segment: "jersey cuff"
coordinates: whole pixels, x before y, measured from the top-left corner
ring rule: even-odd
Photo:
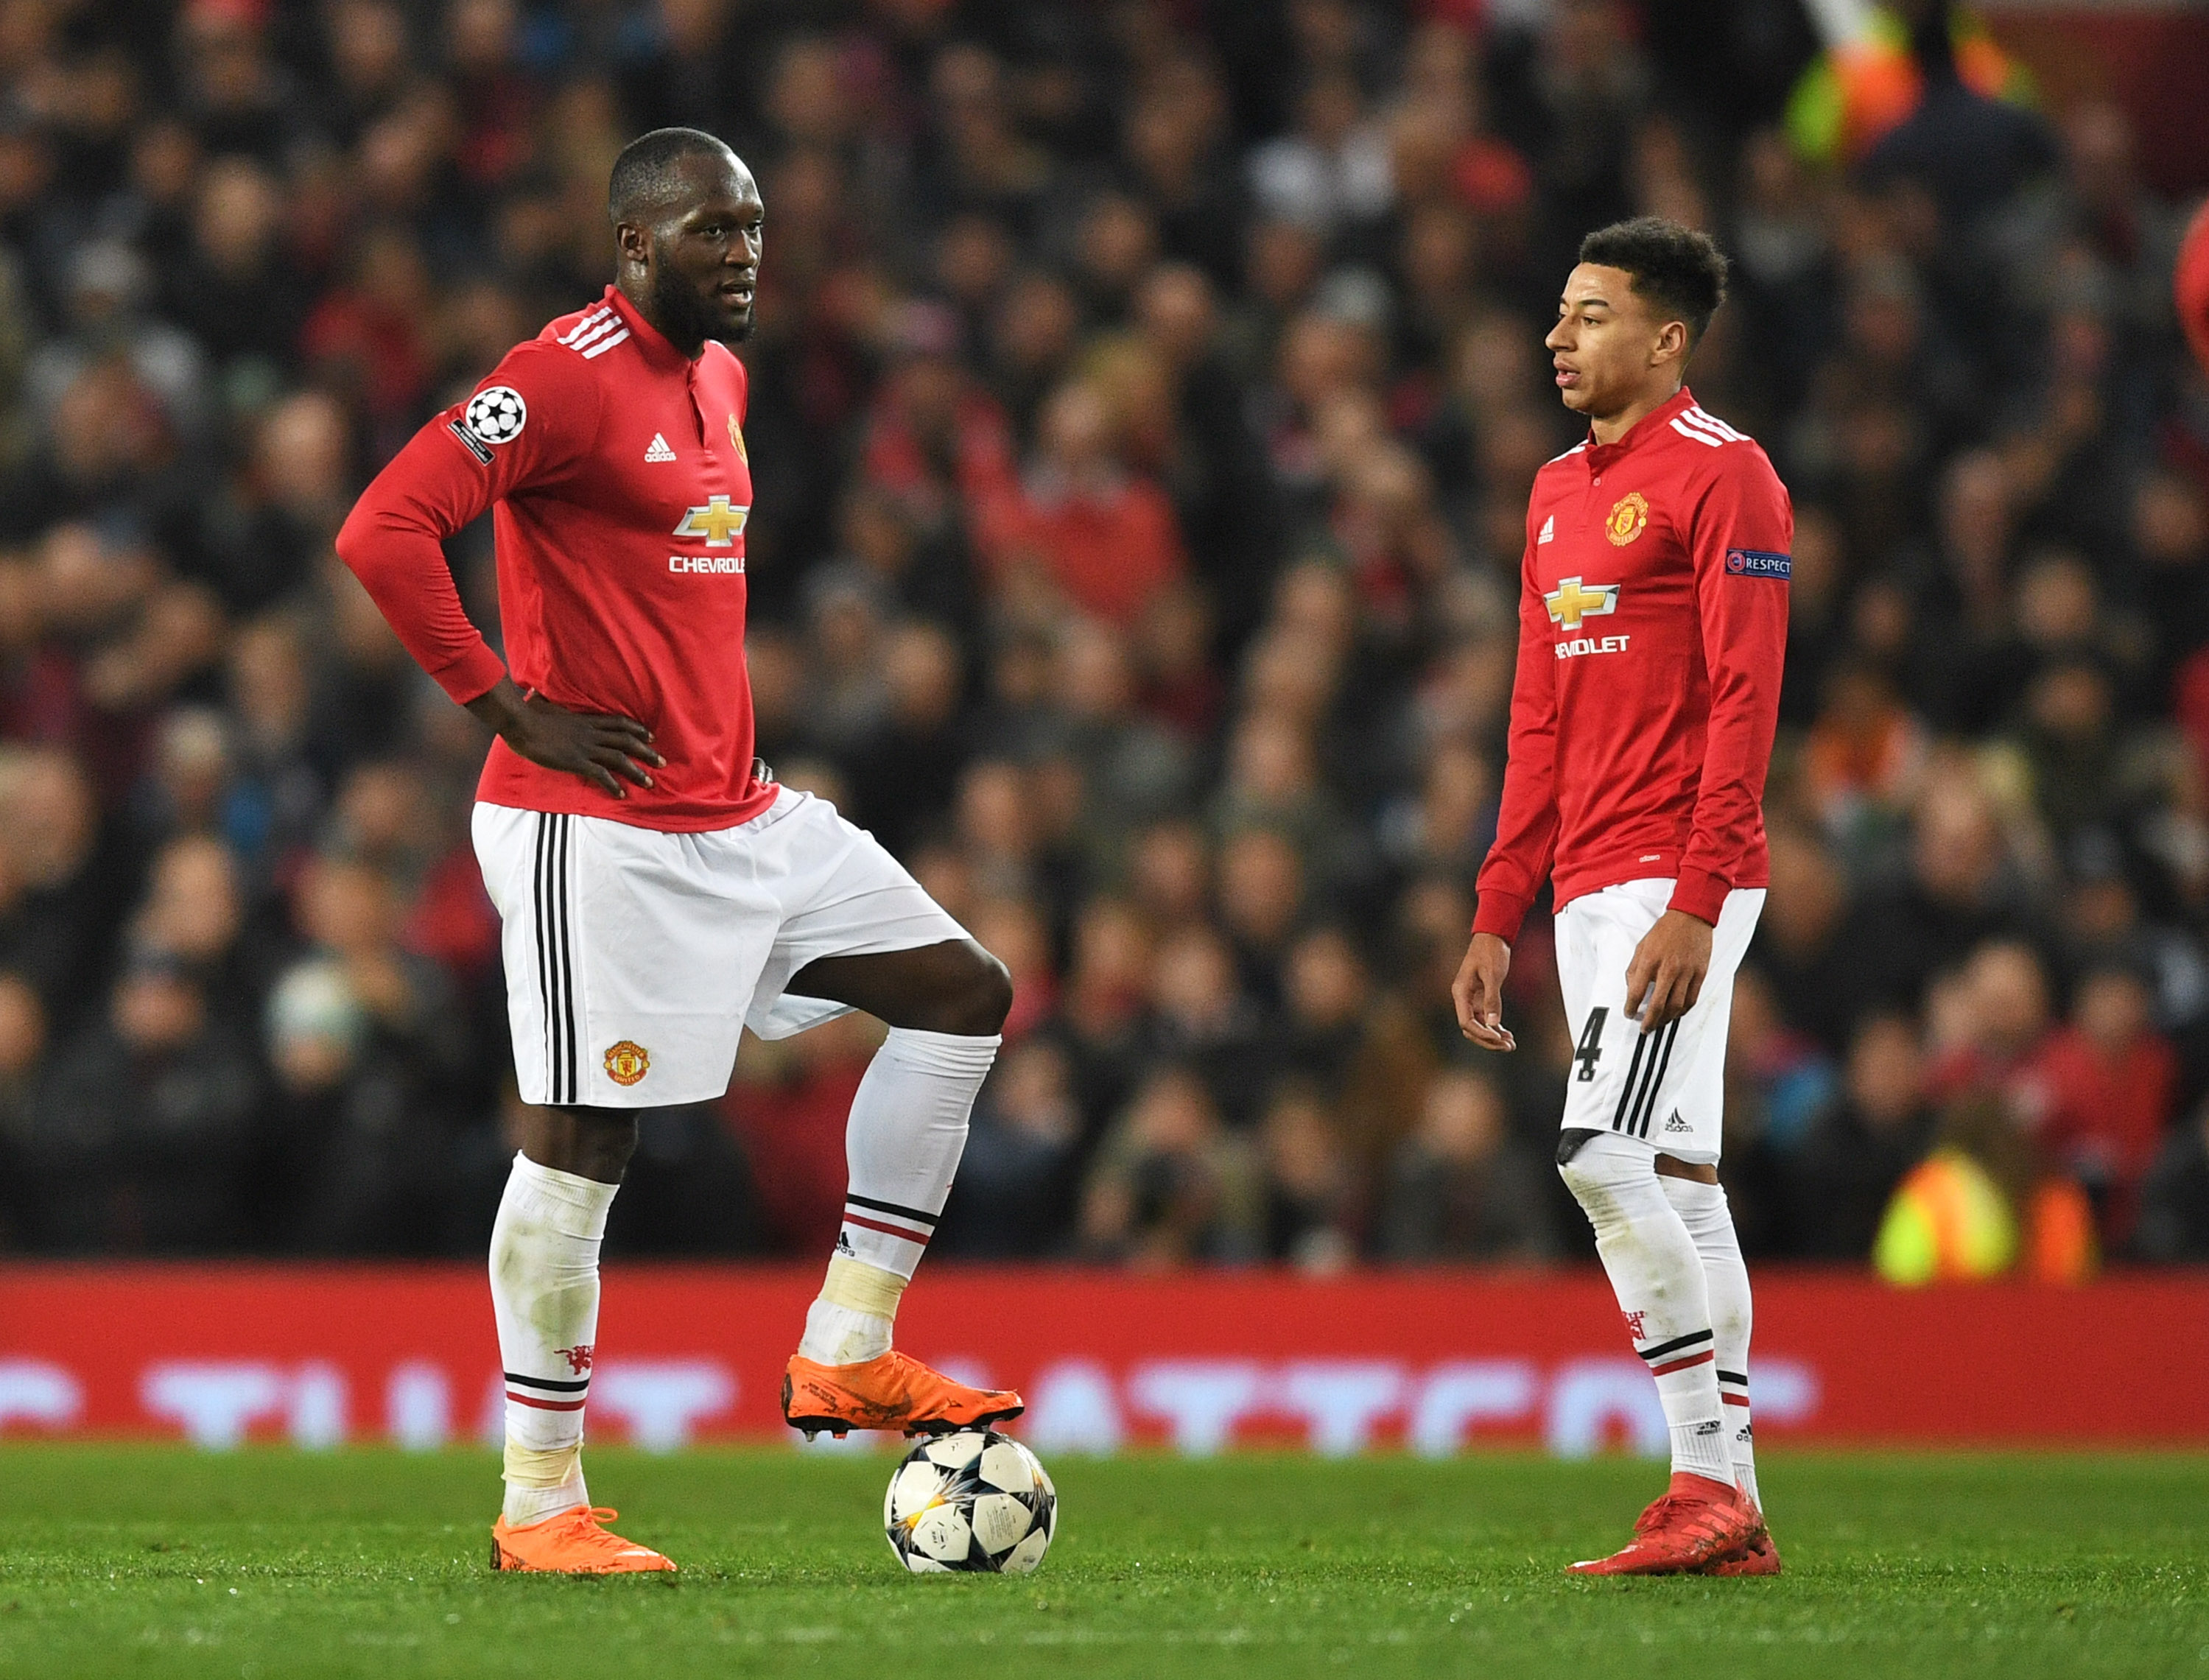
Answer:
[[[472,647],[452,663],[430,674],[454,702],[464,706],[489,691],[508,672],[501,659],[480,637]]]
[[[1478,892],[1472,933],[1489,933],[1509,944],[1514,942],[1532,902],[1531,899],[1494,888]]]
[[[1706,870],[1682,868],[1679,872],[1668,908],[1686,912],[1715,927],[1731,886],[1723,878]]]

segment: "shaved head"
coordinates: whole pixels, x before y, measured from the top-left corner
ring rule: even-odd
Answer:
[[[683,178],[682,165],[688,159],[702,156],[725,161],[734,169],[742,166],[731,148],[714,135],[695,129],[672,127],[649,131],[627,145],[613,165],[609,184],[609,218],[614,225],[649,226],[675,207],[692,188]]]

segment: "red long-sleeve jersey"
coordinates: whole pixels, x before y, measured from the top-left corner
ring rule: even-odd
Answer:
[[[1761,804],[1775,728],[1784,659],[1793,521],[1789,497],[1761,447],[1700,408],[1685,388],[1610,446],[1586,440],[1538,472],[1529,503],[1518,656],[1497,836],[1480,870],[1475,930],[1513,939],[1546,873],[1559,903],[1628,879],[1674,878],[1670,906],[1715,924],[1728,891],[1767,884],[1769,864]]]
[[[440,543],[491,508],[505,647],[517,684],[571,709],[623,714],[647,725],[666,765],[618,800],[580,777],[538,767],[494,740],[479,785],[479,799],[519,809],[602,816],[641,827],[686,833],[737,825],[771,804],[774,790],[755,779],[753,714],[743,652],[746,597],[744,526],[753,493],[741,431],[748,390],[744,368],[724,346],[709,341],[696,361],[684,357],[611,286],[596,304],[554,321],[534,340],[514,347],[469,399],[427,424],[370,485],[342,528],[336,545],[418,661],[459,702],[479,697],[503,674],[500,660],[465,616]]]

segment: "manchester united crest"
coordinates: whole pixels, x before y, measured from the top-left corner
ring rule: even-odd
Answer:
[[[1635,540],[1646,528],[1649,515],[1649,503],[1640,492],[1629,492],[1615,504],[1605,521],[1605,533],[1611,545],[1623,546]]]
[[[641,1081],[650,1069],[650,1055],[643,1047],[631,1040],[623,1039],[614,1044],[605,1051],[602,1063],[607,1076],[617,1084],[624,1087],[633,1087]]]
[[[727,431],[731,444],[740,461],[748,465],[748,454],[737,417],[731,411],[727,418]]]

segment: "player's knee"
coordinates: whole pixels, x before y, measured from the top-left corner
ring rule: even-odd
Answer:
[[[638,1143],[639,1121],[635,1111],[580,1106],[563,1106],[553,1111],[558,1120],[545,1131],[544,1157],[534,1147],[527,1152],[544,1165],[600,1183],[618,1183]]]
[[[1584,1208],[1591,1209],[1597,1201],[1607,1203],[1622,1190],[1646,1186],[1655,1191],[1654,1153],[1648,1147],[1614,1133],[1585,1129],[1569,1129],[1561,1134],[1556,1155],[1559,1174]]]
[[[946,1002],[950,1023],[937,1029],[962,1036],[989,1037],[999,1033],[1010,1013],[1014,996],[1009,970],[1002,960],[977,943],[968,946],[971,960],[960,985]]]

